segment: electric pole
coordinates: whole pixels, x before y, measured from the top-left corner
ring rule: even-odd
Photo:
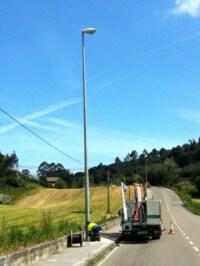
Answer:
[[[107,174],[107,213],[110,214],[110,174],[109,169],[108,167]]]

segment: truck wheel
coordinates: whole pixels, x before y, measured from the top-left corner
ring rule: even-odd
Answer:
[[[160,239],[161,235],[152,235],[152,239],[155,240],[156,240]]]
[[[127,237],[122,231],[122,239],[123,241],[127,241]]]

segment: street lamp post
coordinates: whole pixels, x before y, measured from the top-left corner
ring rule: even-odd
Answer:
[[[109,168],[108,166],[107,173],[107,213],[110,214],[110,173]]]
[[[93,28],[86,28],[81,31],[82,33],[82,64],[83,84],[83,113],[84,133],[84,160],[85,180],[85,219],[86,233],[86,237],[88,241],[89,239],[87,225],[90,220],[90,206],[89,187],[89,180],[88,167],[87,148],[87,112],[86,93],[86,76],[85,57],[85,34],[89,34],[91,35],[95,33],[97,29]]]
[[[147,189],[148,174],[147,163],[147,157],[145,160],[145,185]]]

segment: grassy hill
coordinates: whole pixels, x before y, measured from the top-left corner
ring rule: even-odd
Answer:
[[[20,197],[11,205],[0,205],[0,221],[5,216],[9,225],[16,225],[24,228],[32,224],[37,225],[40,221],[43,212],[46,211],[51,212],[55,220],[62,218],[65,218],[71,221],[75,221],[81,224],[85,223],[84,222],[84,189],[65,189],[61,190],[55,189],[36,189],[38,190],[29,191],[29,193],[25,194]],[[107,189],[103,187],[99,187],[97,188],[91,188],[90,192],[91,196],[91,220],[96,221],[100,221],[105,218],[107,209]],[[111,190],[111,215],[116,215],[121,205],[121,200],[120,189],[117,187],[113,187]]]
[[[10,196],[11,198],[11,202],[12,204],[18,199],[26,195],[28,195],[34,193],[38,190],[42,188],[44,188],[38,184],[31,182],[25,182],[26,185],[21,187],[16,187],[18,188],[11,186],[0,183],[0,194],[5,194]]]
[[[6,227],[7,235],[11,234],[10,238],[16,237],[16,244],[14,247],[12,239],[12,244],[8,245],[9,241],[5,240],[5,244],[9,251],[14,249],[18,249],[18,235],[21,235],[26,232],[37,230],[41,230],[41,234],[50,226],[49,223],[51,223],[51,227],[56,226],[57,230],[65,220],[65,225],[62,224],[63,228],[61,233],[59,230],[58,234],[50,236],[50,233],[46,232],[46,237],[43,236],[31,242],[35,243],[43,241],[50,238],[51,239],[66,233],[66,228],[69,229],[71,225],[77,225],[73,228],[81,228],[84,224],[85,215],[84,214],[84,189],[64,189],[60,190],[56,189],[46,189],[38,188],[34,190],[31,190],[16,197],[12,204],[8,205],[0,205],[0,238]],[[121,208],[121,202],[120,187],[111,187],[111,214],[107,215],[107,189],[104,187],[90,188],[91,204],[91,221],[102,222],[117,215],[118,210]],[[19,244],[24,246],[24,243]],[[5,254],[5,247],[3,251]],[[0,253],[1,251],[1,245],[0,247]]]

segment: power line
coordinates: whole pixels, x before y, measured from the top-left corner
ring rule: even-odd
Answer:
[[[1,112],[7,116],[12,120],[14,121],[26,130],[37,138],[41,140],[41,141],[55,150],[68,158],[77,163],[82,165],[81,161],[77,160],[79,159],[74,158],[66,153],[67,152],[62,151],[60,148],[56,147],[56,146],[45,139],[23,124],[18,120],[6,111],[4,109],[0,108],[0,112]]]

